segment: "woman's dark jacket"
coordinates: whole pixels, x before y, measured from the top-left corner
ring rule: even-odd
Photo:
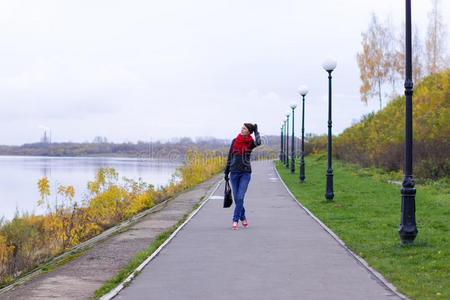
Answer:
[[[236,139],[233,139],[230,147],[228,155],[227,162],[224,173],[228,176],[229,172],[241,172],[239,173],[246,172],[251,173],[250,155],[253,149],[258,146],[261,145],[261,141],[259,132],[255,130],[255,140],[251,144],[249,149],[242,155],[237,154],[232,152],[232,148],[234,143]]]

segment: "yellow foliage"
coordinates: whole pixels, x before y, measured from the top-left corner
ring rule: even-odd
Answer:
[[[414,89],[413,100],[413,131],[414,149],[413,153],[415,173],[423,177],[436,178],[448,175],[450,164],[449,150],[450,140],[450,68],[445,72],[427,77]],[[402,169],[403,161],[404,128],[405,120],[405,100],[404,96],[393,100],[382,110],[375,114],[369,114],[359,123],[346,129],[341,135],[334,140],[335,153],[338,158],[351,162],[358,163],[364,166],[375,166],[397,171]]]
[[[9,245],[8,247],[6,238],[0,231],[0,260],[1,264],[4,264],[9,256],[10,256],[14,248],[14,246]],[[0,275],[2,270],[0,268]]]
[[[49,181],[47,177],[43,177],[42,179],[38,181],[38,187],[40,194],[41,197],[39,201],[38,200],[38,205],[42,205],[45,201],[46,197],[50,195],[50,190]]]
[[[360,78],[362,82],[360,89],[361,96],[363,102],[367,103],[369,97],[373,96],[378,94],[381,102],[381,85],[390,80],[390,75],[393,71],[394,67],[392,59],[391,60],[393,49],[393,34],[390,26],[379,22],[375,14],[373,14],[367,32],[362,32],[362,52],[357,54],[357,62],[360,69]]]
[[[63,186],[59,186],[58,189],[58,193],[63,196],[64,196],[70,200],[71,203],[72,201],[75,193],[74,188],[73,186],[69,186],[67,187]]]

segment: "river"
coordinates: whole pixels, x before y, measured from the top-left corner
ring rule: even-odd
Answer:
[[[115,168],[121,179],[123,176],[137,180],[140,176],[146,182],[152,184],[156,187],[167,184],[178,167],[182,166],[183,162],[152,158],[146,159],[99,157],[47,157],[25,156],[0,156],[0,216],[8,220],[12,219],[18,210],[19,216],[23,211],[38,214],[45,212],[45,207],[37,207],[37,202],[40,197],[37,185],[38,180],[47,176],[50,182],[51,202],[53,203],[57,189],[57,185],[74,186],[75,190],[75,200],[80,201],[87,192],[87,182],[93,180],[100,166]]]

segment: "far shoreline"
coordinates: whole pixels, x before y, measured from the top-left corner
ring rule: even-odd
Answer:
[[[0,157],[27,157],[40,158],[38,157],[47,158],[129,158],[133,158],[143,160],[170,160],[170,157],[165,156],[161,157],[150,157],[146,156],[134,155],[108,154],[106,153],[104,154],[90,154],[77,156],[71,155],[36,155],[28,154],[30,155],[22,154],[0,154]],[[180,160],[179,159],[180,163],[182,163],[182,160]],[[177,160],[173,160],[173,161],[177,161]]]

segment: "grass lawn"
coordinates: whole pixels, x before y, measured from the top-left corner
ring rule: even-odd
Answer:
[[[378,271],[402,293],[413,299],[450,299],[450,193],[450,185],[444,181],[437,184],[430,184],[423,186],[416,186],[416,221],[419,232],[413,244],[402,245],[398,232],[401,214],[401,204],[400,185],[387,183],[388,176],[375,169],[365,169],[333,160],[334,186],[334,200],[328,201],[324,198],[326,179],[327,159],[326,155],[311,155],[305,158],[306,172],[306,183],[299,184],[299,159],[296,163],[296,175],[292,174],[279,160],[274,163],[283,180],[295,197],[317,217],[340,237],[351,250],[366,260],[370,266]]]

